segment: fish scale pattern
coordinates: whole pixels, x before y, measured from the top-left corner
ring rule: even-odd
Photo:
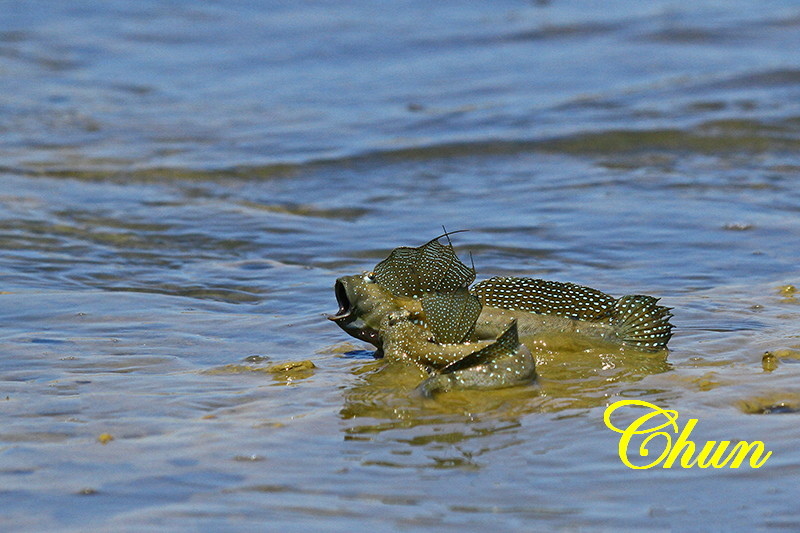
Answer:
[[[444,234],[417,248],[401,247],[394,249],[389,256],[375,267],[372,279],[389,290],[394,296],[415,298],[421,300],[424,319],[414,321],[429,330],[435,343],[454,344],[466,342],[473,332],[483,306],[520,311],[541,315],[551,315],[590,322],[602,321],[612,326],[615,336],[624,343],[651,351],[664,349],[671,337],[673,327],[668,320],[672,317],[669,308],[657,305],[658,299],[643,295],[630,295],[617,299],[596,289],[575,284],[520,277],[493,277],[468,288],[475,279],[475,269],[467,266],[459,260],[450,241],[445,246],[438,240],[450,234]]]
[[[556,315],[583,320],[598,320],[608,317],[613,311],[616,299],[598,290],[571,283],[566,283],[529,278],[495,277],[476,284],[471,290],[480,300],[483,305],[505,309],[525,311],[540,314]]]

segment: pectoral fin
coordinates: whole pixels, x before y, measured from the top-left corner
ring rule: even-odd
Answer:
[[[504,333],[500,335],[496,341],[478,351],[474,352],[459,360],[452,363],[441,370],[440,374],[448,374],[474,367],[482,365],[490,364],[504,357],[512,356],[520,346],[518,336],[517,323],[514,319]]]
[[[512,321],[506,331],[493,343],[447,366],[438,373],[424,381],[417,389],[424,395],[430,397],[438,393],[452,390],[475,389],[495,389],[530,383],[536,376],[534,359],[527,347],[519,343],[516,322]]]

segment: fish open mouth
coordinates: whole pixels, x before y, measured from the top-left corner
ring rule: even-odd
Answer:
[[[332,315],[328,315],[327,318],[335,323],[351,336],[369,343],[380,348],[381,342],[379,332],[366,324],[358,312],[356,307],[349,297],[346,285],[347,277],[336,280],[334,291],[338,305],[338,309],[336,313]]]
[[[352,305],[349,299],[344,285],[341,281],[337,280],[334,288],[335,294],[339,308],[335,315],[328,315],[327,319],[334,321],[340,321],[351,317],[352,309]]]

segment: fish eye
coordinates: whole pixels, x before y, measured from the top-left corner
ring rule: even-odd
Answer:
[[[370,283],[374,283],[375,281],[375,273],[370,271],[368,272],[364,272],[363,275],[363,280],[366,282]]]

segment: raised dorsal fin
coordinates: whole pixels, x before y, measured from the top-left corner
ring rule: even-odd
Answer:
[[[482,307],[478,298],[470,293],[466,287],[461,287],[452,292],[434,292],[424,294],[421,298],[422,307],[425,317],[425,324],[432,333],[437,343],[444,344],[462,343],[468,340],[473,331]]]
[[[394,249],[387,258],[379,263],[374,269],[375,281],[387,288],[396,296],[417,297],[429,292],[450,292],[469,285],[475,278],[475,271],[460,261],[448,239],[448,245],[443,245],[438,240],[456,232],[441,235],[419,247],[399,247]]]
[[[481,301],[482,305],[504,309],[525,311],[538,314],[555,315],[584,320],[597,320],[608,317],[612,313],[616,299],[598,290],[570,283],[566,283],[529,278],[507,277],[495,277],[483,281],[475,285],[471,290]]]

